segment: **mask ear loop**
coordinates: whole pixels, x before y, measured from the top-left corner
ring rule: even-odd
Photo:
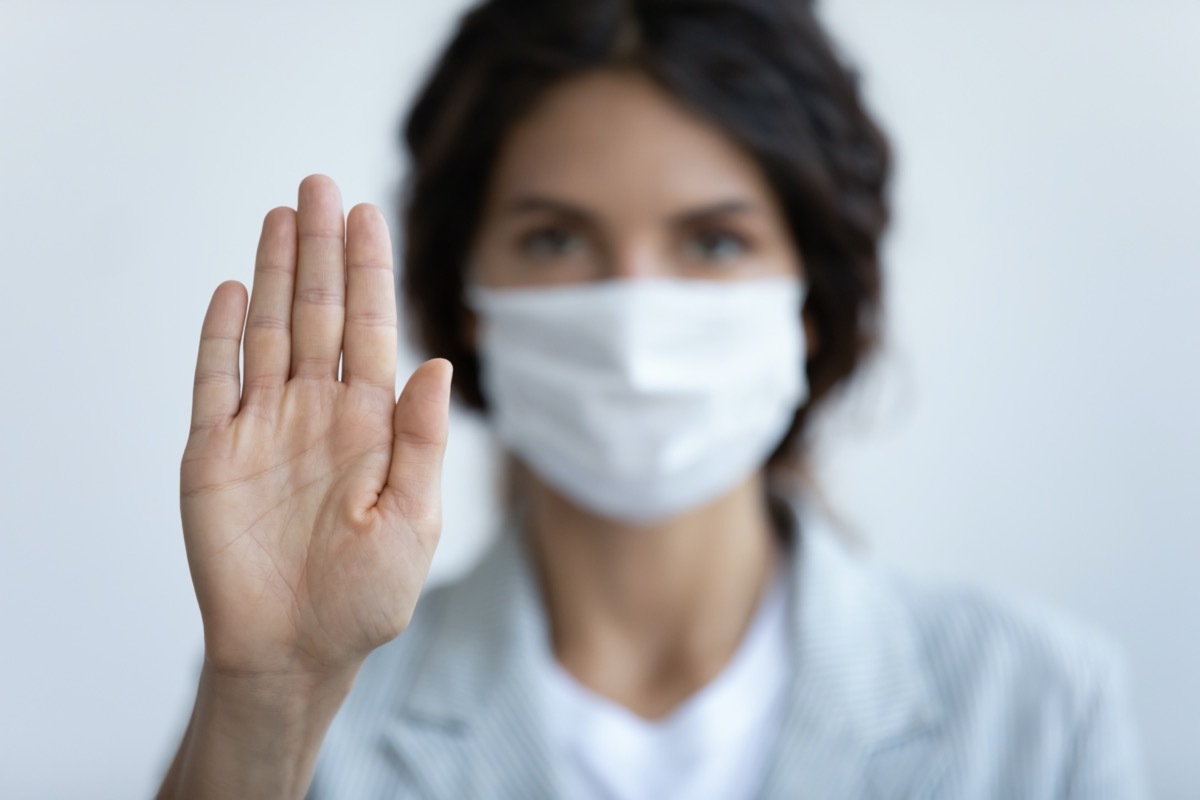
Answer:
[[[773,488],[772,483],[769,477],[763,483],[763,497],[772,527],[780,543],[789,548],[794,546],[798,532],[798,523],[794,512],[787,498]]]
[[[503,463],[501,470],[501,493],[506,513],[521,530],[527,530],[532,520],[532,503],[528,485],[530,478],[527,468],[510,452],[505,449],[502,451]]]

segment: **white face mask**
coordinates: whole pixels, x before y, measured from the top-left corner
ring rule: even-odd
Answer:
[[[468,303],[478,314],[482,384],[497,436],[540,478],[579,505],[605,517],[638,523],[657,520],[714,500],[760,468],[788,430],[798,405],[806,399],[805,344],[800,312],[806,287],[795,277],[722,282],[656,278],[584,283],[542,288],[490,289],[478,286],[468,287]]]

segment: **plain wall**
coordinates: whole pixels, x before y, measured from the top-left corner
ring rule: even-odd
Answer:
[[[1200,797],[1195,757],[1200,736],[1200,492],[1200,248],[1196,239],[1200,161],[1200,7],[1193,2],[833,0],[825,13],[864,75],[867,91],[897,145],[896,227],[888,248],[890,342],[877,366],[824,422],[819,470],[832,505],[886,559],[911,572],[970,580],[1044,599],[1109,631],[1126,648],[1150,774],[1161,798]],[[0,7],[0,370],[0,796],[8,798],[132,797],[150,795],[187,719],[201,650],[201,631],[182,543],[177,495],[199,325],[213,287],[226,278],[250,283],[257,233],[266,210],[293,200],[304,175],[323,171],[339,181],[346,203],[377,202],[394,218],[394,193],[403,168],[396,131],[407,100],[462,4],[455,2],[266,3],[6,2]],[[431,580],[445,580],[471,562],[495,520],[493,455],[476,420],[456,413],[446,468],[445,533]],[[419,359],[410,351],[401,357],[402,380]]]

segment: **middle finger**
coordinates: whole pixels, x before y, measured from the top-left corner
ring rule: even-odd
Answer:
[[[300,183],[297,214],[298,238],[297,274],[292,320],[291,376],[337,379],[344,325],[346,283],[345,278],[344,223],[340,194],[335,183],[324,175],[311,175]]]

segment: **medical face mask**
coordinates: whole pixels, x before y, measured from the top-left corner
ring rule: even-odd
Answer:
[[[760,468],[790,427],[797,407],[808,397],[804,369],[806,350],[800,314],[805,291],[797,277],[720,282],[676,279],[634,279],[533,288],[468,288],[468,305],[477,312],[482,384],[497,437],[545,482],[579,505],[605,517],[634,522],[651,522],[714,500]]]

